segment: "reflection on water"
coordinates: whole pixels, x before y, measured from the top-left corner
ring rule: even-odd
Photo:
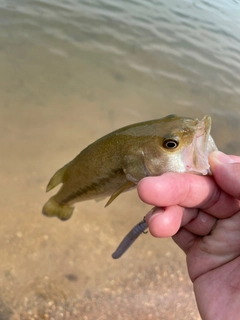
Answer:
[[[61,74],[52,75],[53,80],[59,82],[67,76],[82,80],[80,91],[86,92],[90,79],[93,85],[103,87],[103,83],[99,82],[102,73],[108,73],[114,82],[125,82],[143,87],[143,91],[149,91],[161,99],[166,99],[177,108],[192,107],[208,113],[210,108],[213,113],[226,112],[226,100],[230,104],[229,111],[239,113],[237,106],[237,97],[239,93],[240,37],[240,27],[239,4],[233,1],[154,1],[73,1],[55,1],[49,1],[15,1],[4,1],[1,10],[1,32],[2,54],[11,66],[21,68],[18,73],[23,85],[35,71],[36,85],[41,81],[47,85],[46,72],[50,66],[47,61],[56,59],[55,64],[61,64],[60,70],[52,65],[52,72]],[[72,87],[68,89],[70,78],[64,86],[68,94]],[[77,76],[73,72],[81,70],[82,74]],[[23,76],[27,69],[30,74]],[[206,94],[210,105],[206,104]]]
[[[98,319],[124,318],[153,319],[172,319],[181,312],[181,319],[199,319],[191,292],[191,286],[186,273],[183,255],[175,247],[171,240],[155,240],[148,235],[140,238],[137,242],[120,261],[112,261],[111,254],[124,234],[140,220],[149,208],[141,203],[134,192],[122,196],[107,209],[103,210],[103,203],[85,202],[77,206],[78,213],[66,223],[44,217],[40,214],[42,205],[48,199],[44,192],[49,178],[56,170],[75,156],[87,145],[104,134],[130,123],[161,117],[171,113],[197,117],[209,114],[213,117],[213,136],[220,149],[233,153],[240,153],[239,131],[240,45],[240,2],[232,0],[204,1],[133,0],[129,1],[99,0],[21,0],[3,0],[0,4],[0,80],[1,96],[0,115],[1,175],[0,184],[2,195],[0,200],[1,210],[0,240],[1,244],[1,271],[0,284],[4,298],[0,304],[3,320],[18,316],[16,310],[31,317],[28,299],[34,303],[38,286],[35,279],[49,279],[49,284],[43,281],[42,285],[45,289],[52,283],[59,289],[64,282],[72,296],[66,300],[80,312],[84,319],[95,319],[97,310]],[[46,298],[44,303],[51,303],[51,299]],[[22,291],[21,299],[15,294]]]

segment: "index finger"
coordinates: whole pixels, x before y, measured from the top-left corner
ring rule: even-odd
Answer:
[[[238,200],[221,190],[216,183],[212,176],[202,176],[186,173],[167,173],[156,177],[148,177],[141,180],[138,185],[138,192],[140,199],[149,204],[160,207],[178,205],[189,208],[200,208],[218,218],[224,218],[230,216],[238,211],[240,206]]]

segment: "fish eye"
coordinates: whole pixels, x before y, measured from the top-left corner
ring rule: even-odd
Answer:
[[[174,149],[178,147],[179,143],[177,140],[171,139],[166,139],[163,143],[163,147],[167,149]]]

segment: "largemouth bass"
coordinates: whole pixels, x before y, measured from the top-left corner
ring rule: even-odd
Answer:
[[[134,188],[141,179],[147,176],[157,176],[169,171],[176,172],[187,172],[204,175],[210,174],[210,169],[208,161],[208,154],[217,148],[210,134],[211,126],[211,118],[207,115],[201,120],[176,116],[178,115],[170,115],[161,119],[154,120],[133,124],[114,131],[92,143],[70,162],[56,172],[50,180],[47,187],[47,191],[49,191],[61,183],[63,184],[57,194],[50,198],[43,208],[43,214],[50,217],[55,216],[62,220],[66,220],[70,218],[74,209],[73,204],[80,201],[94,199],[101,199],[108,196],[111,196],[106,205],[109,205],[119,194]]]

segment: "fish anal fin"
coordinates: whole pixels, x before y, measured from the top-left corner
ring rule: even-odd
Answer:
[[[107,197],[105,196],[103,197],[102,197],[95,199],[95,203],[96,201],[97,203],[105,199]]]
[[[47,186],[46,191],[47,192],[54,188],[58,185],[63,182],[63,177],[66,170],[67,169],[67,165],[65,165],[65,166],[58,170],[53,176],[50,180]]]
[[[106,207],[112,203],[118,195],[119,196],[122,192],[126,191],[131,188],[135,186],[136,185],[135,183],[131,181],[127,181],[125,184],[113,193],[108,201],[105,206]]]

